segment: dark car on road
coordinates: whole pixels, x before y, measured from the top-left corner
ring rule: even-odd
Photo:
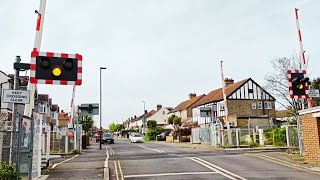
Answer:
[[[158,136],[158,140],[166,140],[166,136],[167,136],[172,132],[170,131],[166,131],[158,135],[156,136]]]
[[[112,135],[113,134],[108,133],[104,133],[106,134],[103,134],[102,141],[102,143],[107,143],[108,142],[112,144],[114,143],[114,139]]]

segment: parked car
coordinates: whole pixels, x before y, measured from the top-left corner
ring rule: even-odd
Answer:
[[[170,136],[168,135],[173,131],[166,131],[160,134],[156,136],[158,136],[158,140],[166,140],[166,136]]]
[[[130,139],[131,143],[143,143],[143,138],[141,134],[135,133],[133,134],[132,135]]]
[[[112,144],[114,143],[114,139],[112,135],[113,134],[107,133],[105,133],[102,138],[102,143],[107,143],[108,142]]]

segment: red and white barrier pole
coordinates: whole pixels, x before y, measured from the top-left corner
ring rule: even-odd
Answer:
[[[305,56],[305,52],[303,48],[302,35],[300,28],[299,21],[298,10],[300,9],[295,8],[295,12],[296,22],[298,37],[300,49],[301,61],[302,70],[306,70],[307,66],[305,65],[307,64]],[[307,101],[308,101],[308,105],[309,107],[313,107],[313,104],[311,96]]]

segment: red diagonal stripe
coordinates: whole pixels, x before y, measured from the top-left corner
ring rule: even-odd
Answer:
[[[82,73],[82,67],[78,67],[78,68],[77,72],[80,73]]]
[[[304,52],[302,52],[302,56],[303,62],[305,65],[306,63]]]
[[[293,89],[292,86],[289,86],[289,90],[292,90]]]
[[[38,14],[37,22],[36,29],[38,32],[40,30],[41,18],[41,14]]]
[[[299,9],[295,8],[295,13],[297,21],[298,19],[298,10]]]
[[[301,32],[299,29],[298,32],[299,39],[302,43],[302,39]]]

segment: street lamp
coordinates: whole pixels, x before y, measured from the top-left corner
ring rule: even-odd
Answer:
[[[106,67],[100,67],[100,109],[99,107],[100,111],[99,115],[100,117],[100,134],[99,132],[100,136],[99,134],[100,138],[100,151],[102,148],[102,85],[101,87],[102,83],[101,72],[102,70],[106,70]]]
[[[142,134],[146,133],[145,132],[145,125],[146,127],[145,123],[146,125],[145,118],[145,114],[146,116],[145,111],[145,101],[142,101],[144,105],[143,118],[143,133]]]

